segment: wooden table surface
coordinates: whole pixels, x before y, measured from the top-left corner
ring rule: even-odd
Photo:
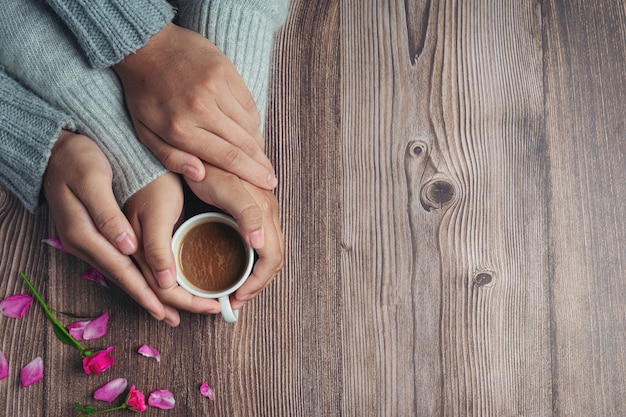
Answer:
[[[45,205],[33,216],[0,187],[0,298],[27,290],[17,274],[24,270],[56,309],[94,315],[107,310],[110,314],[109,333],[98,343],[115,346],[116,366],[99,376],[84,375],[75,350],[58,342],[38,305],[33,305],[24,319],[0,318],[0,349],[9,360],[11,376],[0,382],[0,416],[72,416],[74,400],[101,406],[91,398],[94,389],[113,377],[125,377],[145,392],[168,387],[177,400],[174,411],[148,410],[150,416],[343,416],[366,417],[413,416],[626,416],[626,227],[626,5],[623,0],[505,0],[501,1],[417,0],[293,0],[287,23],[278,37],[267,126],[268,149],[281,181],[278,191],[287,249],[285,269],[270,287],[242,310],[238,324],[226,324],[219,317],[184,314],[178,329],[156,322],[118,289],[103,290],[79,278],[87,265],[42,244],[41,239],[56,234]],[[38,355],[45,363],[45,380],[24,389],[19,385],[19,369]],[[144,342],[161,350],[160,364],[135,353]],[[217,397],[212,403],[197,392],[202,380],[210,383]]]

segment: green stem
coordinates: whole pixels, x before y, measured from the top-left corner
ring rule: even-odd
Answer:
[[[82,352],[85,351],[85,347],[82,346],[75,338],[71,336],[67,330],[56,318],[52,313],[46,303],[37,291],[33,285],[23,272],[20,272],[21,277],[26,283],[30,289],[33,293],[35,297],[43,308],[46,315],[51,322],[72,342],[74,346]]]
[[[107,409],[94,411],[95,412],[88,412],[87,414],[83,414],[82,410],[78,415],[77,417],[89,416],[94,415],[102,414],[110,412],[124,409],[128,408],[128,404],[124,403],[122,405],[115,407]]]

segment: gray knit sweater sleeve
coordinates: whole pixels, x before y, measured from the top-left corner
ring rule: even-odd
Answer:
[[[73,131],[83,134],[95,141],[109,160],[113,173],[113,191],[121,206],[128,198],[166,171],[162,164],[138,139],[125,108],[122,88],[114,72],[110,68],[100,69],[91,67],[85,59],[84,54],[67,28],[49,7],[40,0],[3,0],[3,11],[0,15],[0,62],[6,74],[54,108],[71,117]],[[39,147],[44,146],[28,134],[4,144],[1,152],[20,152],[27,147]],[[25,178],[30,180],[32,189],[40,188],[44,171],[40,170]],[[26,126],[33,122],[27,119],[17,119],[7,114],[5,123],[21,123]],[[5,176],[14,175],[8,166],[1,164],[0,171]],[[40,150],[38,157],[49,157],[50,144]],[[22,154],[22,158],[33,158],[31,154]]]
[[[123,93],[118,79],[111,69],[93,67],[110,65],[142,46],[153,32],[158,32],[171,18],[174,8],[162,0],[47,0],[54,10],[40,0],[4,0],[3,12],[0,16],[0,65],[5,67],[0,79],[0,179],[31,211],[38,202],[42,180],[52,147],[62,127],[68,127],[95,140],[110,161],[113,172],[113,191],[120,204],[166,171],[152,153],[139,142],[125,108]],[[253,94],[262,116],[265,109],[265,98],[273,35],[286,17],[287,0],[180,0],[181,25],[202,33],[217,45],[233,60]],[[69,27],[75,36],[68,34]]]
[[[159,32],[174,16],[174,11],[171,5],[165,0],[46,0],[73,33],[92,66],[98,68],[108,67],[122,60],[124,56],[134,52],[147,43],[150,37]]]
[[[0,168],[0,180],[31,212],[38,205],[42,180],[50,155],[51,150],[62,128],[71,128],[72,124],[69,116],[51,106],[11,78],[0,69]]]

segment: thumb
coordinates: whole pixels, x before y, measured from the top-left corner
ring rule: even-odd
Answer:
[[[84,188],[85,192],[81,195],[75,193],[87,209],[95,225],[102,235],[118,249],[122,253],[126,255],[130,255],[134,254],[138,246],[137,238],[128,220],[117,204],[116,200],[110,187],[103,187],[102,184],[93,184]]]

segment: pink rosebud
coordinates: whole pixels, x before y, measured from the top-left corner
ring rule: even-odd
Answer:
[[[2,352],[0,352],[0,380],[7,378],[9,375],[9,369],[8,362],[6,358]]]
[[[95,353],[87,357],[83,358],[83,369],[86,374],[93,374],[98,375],[106,370],[111,367],[114,363],[114,359],[109,353],[115,348],[112,346],[104,350]]]
[[[155,349],[148,345],[145,344],[138,349],[138,353],[146,357],[153,357],[158,361],[156,362],[160,362],[160,353]]]
[[[214,400],[214,395],[212,390],[208,384],[207,382],[202,382],[201,386],[200,387],[200,391],[201,395],[208,398],[212,401]]]
[[[94,399],[110,403],[114,400],[126,390],[127,386],[127,380],[124,378],[118,378],[110,381],[101,387],[96,390],[93,395]]]
[[[156,390],[150,393],[148,400],[148,404],[153,407],[161,409],[171,409],[175,408],[175,400],[171,391],[165,389],[163,390]]]
[[[107,280],[102,273],[94,268],[89,268],[83,272],[82,277],[84,279],[93,282],[98,285],[102,287],[109,288],[109,284]]]
[[[144,394],[137,390],[136,390],[134,385],[132,385],[129,393],[125,401],[125,402],[129,407],[130,410],[137,412],[142,412],[146,410],[145,398]]]
[[[32,297],[26,294],[18,294],[7,297],[0,302],[0,312],[4,315],[8,317],[17,318],[22,318],[26,313],[32,302]]]
[[[27,387],[43,379],[43,361],[41,357],[37,357],[20,370],[20,376],[22,387]]]
[[[49,237],[51,238],[43,239],[42,242],[45,243],[54,248],[57,249],[66,254],[70,254],[70,253],[64,246],[61,241],[58,237]]]

